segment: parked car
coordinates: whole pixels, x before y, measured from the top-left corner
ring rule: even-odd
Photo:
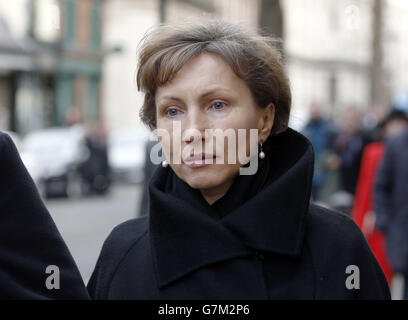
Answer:
[[[23,140],[21,150],[21,157],[41,193],[43,197],[60,196],[76,197],[82,195],[82,180],[80,172],[81,165],[88,157],[86,149],[84,145],[84,131],[77,127],[75,128],[51,128],[33,132],[28,134]]]
[[[150,132],[145,126],[134,127],[117,129],[111,132],[108,139],[108,157],[113,179],[117,181],[132,183],[141,183],[144,178],[145,146],[149,138]]]

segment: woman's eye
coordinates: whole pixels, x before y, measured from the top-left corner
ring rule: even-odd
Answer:
[[[169,108],[166,112],[166,114],[170,116],[171,117],[173,117],[177,115],[178,114],[178,110],[175,108]]]
[[[215,110],[221,110],[227,105],[223,102],[216,102],[212,105]]]

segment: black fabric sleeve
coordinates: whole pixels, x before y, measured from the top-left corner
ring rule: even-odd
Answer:
[[[387,300],[391,299],[390,291],[388,285],[385,275],[358,225],[349,217],[343,214],[323,208],[319,208],[314,210],[307,234],[308,234],[308,245],[312,254],[316,275],[316,294],[315,299],[322,300]]]
[[[350,263],[351,263],[359,268],[360,288],[356,290],[351,290],[356,300],[391,300],[391,294],[386,277],[379,263],[371,249],[359,227],[352,221],[350,221],[350,233],[349,235],[353,243],[353,254]],[[350,276],[353,274],[352,268],[349,272]]]

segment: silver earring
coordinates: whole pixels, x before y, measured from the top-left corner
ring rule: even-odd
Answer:
[[[162,163],[162,167],[164,167],[164,168],[168,166],[169,164],[170,163],[166,160],[163,160]]]
[[[261,138],[260,143],[260,147],[261,151],[259,153],[259,157],[260,159],[264,159],[265,158],[265,154],[262,149],[263,140]]]

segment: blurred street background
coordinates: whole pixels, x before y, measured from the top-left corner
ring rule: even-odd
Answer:
[[[103,243],[113,227],[124,221],[134,218],[138,202],[141,194],[140,186],[119,185],[115,185],[109,195],[102,198],[90,197],[72,200],[62,199],[50,199],[45,203],[51,214],[74,258],[77,263],[85,283],[87,283],[93,270]]]
[[[0,0],[0,130],[9,133],[17,145],[22,159],[38,187],[50,212],[78,265],[86,283],[89,279],[103,242],[114,226],[138,215],[149,176],[144,170],[149,131],[140,123],[138,114],[144,97],[137,91],[135,80],[138,44],[148,29],[160,22],[178,23],[208,19],[221,19],[261,29],[263,33],[282,39],[281,47],[292,89],[292,111],[290,126],[308,136],[316,150],[316,163],[313,190],[313,200],[352,216],[361,228],[369,241],[374,229],[371,191],[374,183],[361,178],[365,151],[408,128],[408,1],[401,0],[116,0]],[[394,275],[384,253],[373,248],[392,286],[394,299],[400,299],[402,283],[398,274]],[[365,190],[371,195],[362,197]]]

